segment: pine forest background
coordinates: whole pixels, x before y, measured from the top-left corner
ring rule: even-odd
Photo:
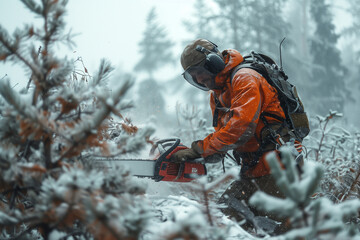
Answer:
[[[66,21],[67,0],[21,0],[22,4],[34,19],[10,33],[5,22],[0,24],[0,239],[252,239],[238,225],[221,215],[215,202],[230,180],[236,178],[238,169],[230,159],[225,160],[226,174],[221,171],[221,165],[209,164],[207,177],[186,186],[173,185],[173,192],[182,196],[162,198],[150,194],[143,181],[132,177],[123,166],[117,165],[110,169],[96,163],[93,158],[106,156],[148,158],[148,151],[156,140],[166,137],[178,137],[188,145],[212,132],[209,93],[193,88],[182,79],[179,57],[184,46],[195,38],[206,38],[218,44],[220,49],[234,48],[245,54],[253,50],[267,54],[279,63],[279,43],[286,36],[282,49],[282,62],[291,82],[296,85],[310,119],[312,132],[304,141],[306,162],[303,178],[296,178],[289,149],[282,149],[286,171],[280,168],[274,159],[268,159],[287,199],[273,199],[259,192],[251,201],[256,207],[273,206],[269,211],[288,216],[296,229],[278,239],[358,239],[360,230],[360,131],[359,118],[360,68],[359,21],[360,1],[290,0],[194,0],[190,17],[182,18],[172,9],[174,18],[180,18],[186,35],[172,39],[167,30],[174,27],[158,19],[162,13],[154,6],[147,11],[142,37],[134,40],[139,46],[131,51],[137,59],[131,71],[123,71],[121,67],[115,68],[107,59],[98,59],[98,67],[88,66],[86,57],[77,54],[76,37],[79,29],[71,30],[71,22]],[[7,73],[9,64],[23,69],[20,75]],[[339,13],[350,22],[339,28]],[[179,213],[185,209],[188,217],[183,219]],[[108,22],[117,31],[121,31],[114,22]],[[6,9],[6,1],[0,1],[1,8]],[[95,42],[100,50],[103,43]],[[255,226],[256,233],[263,231]],[[161,227],[155,228],[154,221]]]

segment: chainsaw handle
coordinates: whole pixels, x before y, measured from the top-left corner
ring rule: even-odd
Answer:
[[[199,162],[190,161],[192,162],[187,162],[175,163],[170,160],[172,153],[182,150],[187,148],[187,147],[180,145],[180,139],[176,138],[177,139],[165,139],[157,142],[158,148],[160,152],[160,156],[156,159],[153,178],[157,182],[161,181],[184,182],[189,182],[198,177],[195,176],[202,176],[206,175],[206,165]],[[169,148],[166,150],[167,146]]]
[[[169,161],[166,157],[175,149],[179,146],[180,142],[180,139],[167,139],[159,141],[158,140],[157,144],[161,144],[165,142],[171,141],[175,141],[175,142],[172,146],[159,156],[159,157],[156,161],[155,165],[154,180],[158,182],[159,181],[161,181],[164,177],[159,175],[158,173],[159,173],[161,166],[164,161],[169,162]]]
[[[175,143],[163,153],[161,154],[159,158],[163,157],[167,158],[165,157],[170,154],[175,148],[179,146],[180,142],[180,139],[176,138],[172,139],[166,139],[158,141],[158,142],[156,143],[161,145],[166,142],[175,141]]]
[[[174,147],[174,150],[180,143],[180,139],[178,138],[167,138],[169,139],[164,139],[157,141],[156,142],[153,146],[150,151],[150,155],[153,155],[155,152],[156,148],[157,148],[160,154],[160,155],[165,154],[166,150],[166,146],[167,148],[169,144],[168,142],[172,142],[173,141],[175,142],[170,148]],[[163,144],[166,143],[168,144]],[[168,152],[167,154],[169,154]]]
[[[181,161],[178,173],[176,179],[175,177],[175,181],[179,179],[179,177],[180,179],[185,169],[185,164],[186,163],[182,162]]]

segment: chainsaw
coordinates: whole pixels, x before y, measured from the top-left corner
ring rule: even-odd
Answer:
[[[170,161],[171,155],[180,150],[186,149],[188,148],[180,143],[180,139],[172,138],[170,139],[164,139],[156,142],[150,151],[150,154],[155,156],[154,159],[128,159],[106,158],[97,159],[96,162],[111,161],[118,162],[127,167],[132,175],[140,177],[146,177],[151,178],[157,182],[161,181],[182,182],[189,182],[207,174],[207,170],[202,158],[190,161],[186,161],[179,163]]]

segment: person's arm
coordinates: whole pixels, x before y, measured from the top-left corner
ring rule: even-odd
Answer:
[[[260,83],[256,77],[248,73],[242,73],[240,70],[235,76],[232,82],[233,94],[231,101],[231,110],[233,115],[227,124],[217,131],[209,135],[203,141],[197,141],[197,145],[202,158],[217,153],[225,153],[229,150],[237,147],[246,143],[250,138],[254,136],[256,127],[258,122],[261,111],[261,106],[262,102],[260,90]]]

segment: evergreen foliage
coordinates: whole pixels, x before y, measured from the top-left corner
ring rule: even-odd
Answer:
[[[289,25],[285,22],[282,13],[286,0],[268,1],[253,1],[249,0],[243,1],[235,0],[214,0],[218,5],[219,13],[211,19],[217,22],[218,29],[221,29],[223,38],[222,42],[227,43],[229,47],[234,48],[240,51],[247,52],[254,50],[261,52],[265,52],[274,56],[278,56],[278,47],[282,38],[285,37],[289,29]]]
[[[47,239],[55,234],[60,235],[65,239],[73,237],[104,239],[137,239],[142,230],[146,225],[149,214],[147,206],[143,204],[140,195],[146,190],[131,178],[128,171],[121,166],[98,168],[94,161],[94,156],[114,156],[126,153],[136,153],[144,147],[153,129],[148,127],[138,129],[122,116],[121,112],[133,106],[124,96],[133,83],[129,78],[119,79],[111,94],[106,86],[112,67],[106,60],[102,60],[98,71],[91,77],[84,65],[82,71],[74,70],[74,62],[57,57],[54,45],[60,42],[71,43],[71,35],[64,33],[64,15],[67,1],[56,1],[44,0],[40,3],[32,0],[22,0],[26,7],[43,20],[42,28],[36,28],[31,25],[18,29],[11,36],[1,25],[0,30],[0,51],[1,61],[7,61],[24,66],[31,74],[29,88],[17,93],[6,79],[0,80],[0,93],[2,97],[0,101],[0,220],[1,238],[12,239]],[[38,50],[32,42],[40,42],[42,47]],[[116,121],[111,116],[115,116],[120,121]]]
[[[222,26],[219,28],[223,31],[222,34],[223,35],[222,44],[226,44],[231,45],[229,46],[238,50],[246,49],[248,43],[246,35],[247,34],[246,30],[247,30],[246,24],[241,24],[246,21],[246,12],[245,7],[246,3],[242,3],[237,0],[233,1],[227,0],[215,0],[215,2],[218,6],[220,12],[216,14],[212,19],[216,20],[217,27]]]
[[[166,119],[165,104],[164,96],[163,95],[164,87],[160,85],[156,78],[154,76],[154,72],[158,69],[174,61],[172,50],[174,43],[168,39],[167,33],[164,27],[158,24],[156,9],[154,6],[150,11],[147,17],[146,28],[143,35],[143,39],[139,43],[141,58],[135,67],[135,70],[147,72],[148,78],[138,84],[138,93],[137,106],[135,116],[146,121],[151,116],[155,117],[156,122],[162,122]]]
[[[248,19],[255,19],[249,21],[247,35],[247,39],[252,43],[249,48],[254,49],[258,49],[257,51],[263,52],[267,52],[273,56],[278,56],[279,52],[278,51],[279,44],[282,38],[286,36],[288,33],[290,26],[285,20],[283,15],[283,11],[286,1],[287,0],[279,0],[268,2],[270,1],[261,0],[263,1],[251,1],[247,7],[249,12],[248,15]]]
[[[336,45],[340,36],[335,33],[335,27],[333,23],[333,16],[330,11],[330,6],[324,2],[326,0],[312,0],[310,7],[310,12],[316,26],[314,35],[312,36],[310,49],[313,57],[313,63],[314,67],[312,71],[312,77],[314,80],[313,88],[317,89],[317,93],[312,95],[312,102],[316,107],[315,112],[324,116],[329,109],[342,112],[344,109],[345,102],[352,98],[346,87],[347,79],[346,75],[347,69],[343,65],[341,59],[340,52]]]
[[[287,199],[279,199],[268,195],[262,192],[256,192],[250,200],[250,203],[256,207],[282,216],[288,217],[291,223],[292,229],[283,236],[287,239],[357,239],[360,230],[357,225],[356,222],[359,217],[360,203],[359,199],[351,200],[336,205],[326,198],[319,198],[313,201],[311,198],[321,180],[323,170],[321,166],[310,161],[306,161],[303,168],[304,173],[299,176],[292,153],[295,150],[288,147],[284,147],[280,149],[281,153],[281,161],[285,166],[282,168],[277,158],[275,153],[267,158],[269,164],[274,178],[276,179],[276,183],[280,189],[285,195]]]
[[[310,23],[309,14],[309,7],[308,0],[301,0],[295,2],[287,1],[287,6],[289,6],[289,10],[282,13],[287,24],[291,27],[286,35],[286,39],[283,43],[282,48],[282,57],[283,67],[289,78],[296,86],[299,94],[307,112],[311,109],[311,102],[308,102],[309,95],[313,95],[313,91],[311,77],[311,67],[312,69],[308,37],[310,33],[309,28]]]
[[[143,34],[143,39],[139,42],[140,52],[141,58],[135,67],[135,70],[144,71],[149,74],[149,78],[153,80],[153,72],[159,68],[167,64],[172,63],[173,57],[171,50],[174,43],[170,40],[168,38],[165,28],[158,23],[157,20],[156,8],[154,6],[150,11],[147,17],[147,23],[146,28]]]
[[[194,11],[192,19],[183,21],[183,23],[187,31],[192,35],[191,39],[184,41],[184,45],[188,44],[191,41],[195,39],[200,38],[208,39],[214,42],[221,42],[221,38],[219,36],[219,31],[214,23],[213,19],[215,14],[210,6],[211,2],[203,0],[196,0],[194,6]]]
[[[353,17],[352,21],[352,25],[346,29],[345,28],[345,33],[347,34],[359,36],[360,34],[360,16],[357,14],[360,10],[360,1],[358,0],[352,0],[348,1],[349,4],[350,5],[348,10],[352,17]]]
[[[30,24],[10,34],[0,24],[0,63],[7,62],[23,66],[31,77],[26,89],[16,92],[4,76],[0,82],[0,239],[218,239],[256,239],[219,211],[215,202],[224,189],[221,185],[225,185],[238,174],[239,168],[229,159],[225,160],[226,175],[220,164],[207,164],[208,176],[195,182],[181,187],[171,182],[172,188],[185,188],[176,196],[150,196],[145,193],[145,184],[131,177],[129,172],[121,165],[108,168],[104,162],[94,161],[105,156],[119,156],[141,152],[154,130],[147,126],[139,129],[122,115],[134,106],[126,94],[133,84],[131,77],[123,75],[109,89],[108,84],[113,68],[108,61],[102,60],[96,73],[91,75],[80,58],[74,61],[58,57],[54,46],[59,43],[74,46],[71,33],[64,33],[66,0],[22,0],[25,6],[37,17],[44,21],[39,29]],[[304,142],[307,150],[304,173],[299,177],[290,149],[281,148],[283,169],[274,155],[268,159],[275,177],[287,199],[276,199],[258,191],[251,201],[255,206],[288,217],[293,227],[292,231],[273,239],[357,239],[360,234],[360,164],[360,133],[348,131],[332,121],[342,115],[332,110],[326,117],[317,117],[318,122]],[[207,38],[225,48],[235,48],[244,53],[252,49],[277,56],[279,41],[288,33],[289,25],[283,15],[283,5],[289,1],[215,0],[210,2],[196,0],[194,20],[185,23],[188,30],[197,37]],[[346,88],[347,70],[341,62],[340,52],[336,45],[341,37],[336,32],[330,6],[323,0],[302,0],[305,5],[310,1],[312,6],[301,9],[307,22],[306,14],[309,10],[316,25],[308,50],[306,35],[301,39],[301,54],[297,59],[296,40],[298,35],[294,35],[292,44],[284,64],[294,71],[300,83],[304,78],[302,95],[306,95],[305,106],[320,114],[330,109],[343,110],[349,95]],[[138,110],[145,120],[150,115],[162,115],[165,105],[160,86],[154,78],[154,72],[173,60],[171,49],[174,44],[168,37],[164,28],[158,24],[154,7],[149,13],[143,39],[139,44],[141,58],[134,70],[146,72],[150,77],[139,86],[139,105],[147,107]],[[202,95],[194,88],[183,97],[200,109],[177,106],[179,127],[173,134],[180,137],[186,145],[209,134],[212,128],[201,116],[208,103],[207,95]],[[358,1],[349,1],[354,22],[347,31],[358,35]],[[171,82],[177,93],[185,83],[177,77]],[[358,86],[358,70],[354,69],[351,86]],[[358,65],[359,55],[354,51],[354,62]],[[300,30],[309,32],[307,27]]]

